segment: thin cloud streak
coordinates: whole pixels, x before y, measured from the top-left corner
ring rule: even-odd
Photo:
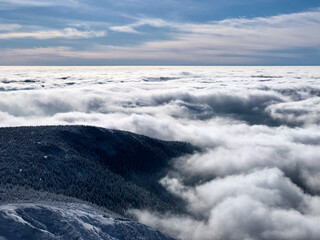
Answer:
[[[173,24],[164,20],[160,19],[144,18],[145,19],[140,19],[136,22],[132,24],[121,26],[116,26],[110,27],[110,30],[121,32],[132,33],[141,33],[135,29],[144,26],[149,26],[157,28],[164,27],[172,27],[173,25]]]
[[[7,8],[11,8],[27,6],[38,7],[60,6],[65,6],[72,7],[79,6],[79,1],[77,0],[65,0],[61,1],[61,0],[56,1],[44,0],[0,0],[0,9],[2,8],[6,9]]]
[[[48,30],[33,32],[16,32],[0,33],[0,39],[4,39],[25,38],[33,38],[42,40],[46,39],[57,38],[76,39],[81,38],[87,38],[102,37],[106,35],[106,31],[81,31],[75,28],[66,28],[62,30]]]
[[[17,24],[0,24],[0,33],[3,32],[13,31],[18,29],[21,28],[21,25]]]

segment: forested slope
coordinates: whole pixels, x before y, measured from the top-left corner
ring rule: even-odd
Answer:
[[[36,196],[35,192],[47,192],[75,198],[93,203],[122,214],[129,208],[147,208],[160,211],[169,209],[178,211],[181,207],[179,200],[172,196],[159,185],[158,180],[164,176],[172,158],[178,157],[184,154],[192,153],[196,149],[189,144],[180,142],[167,142],[127,132],[86,126],[43,126],[41,127],[24,127],[0,128],[0,199],[10,201],[10,198],[19,199],[22,194],[24,199],[32,198]],[[15,197],[7,192],[15,192],[15,189],[19,189],[19,194]]]

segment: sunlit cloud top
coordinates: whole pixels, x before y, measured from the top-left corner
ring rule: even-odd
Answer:
[[[315,0],[304,1],[292,0],[266,1],[268,0],[250,1],[213,1],[205,0],[200,2],[195,0],[180,1],[170,0],[155,2],[144,0],[126,0],[119,2],[105,0],[101,1],[73,0],[55,1],[41,0],[0,0],[0,65],[319,65],[320,61],[320,2]]]

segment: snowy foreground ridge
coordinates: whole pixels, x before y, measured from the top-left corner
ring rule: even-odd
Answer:
[[[74,203],[69,203],[54,202],[50,203],[42,203],[36,204],[26,203],[6,204],[0,205],[0,239],[87,239],[108,239],[112,240],[121,239],[171,239],[156,231],[144,225],[122,217],[111,212],[106,212],[84,204]]]

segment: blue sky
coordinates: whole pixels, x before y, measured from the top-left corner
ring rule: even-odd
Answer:
[[[132,0],[111,1],[107,0],[0,0],[0,65],[320,65],[320,0],[201,0],[164,0],[160,1]]]

